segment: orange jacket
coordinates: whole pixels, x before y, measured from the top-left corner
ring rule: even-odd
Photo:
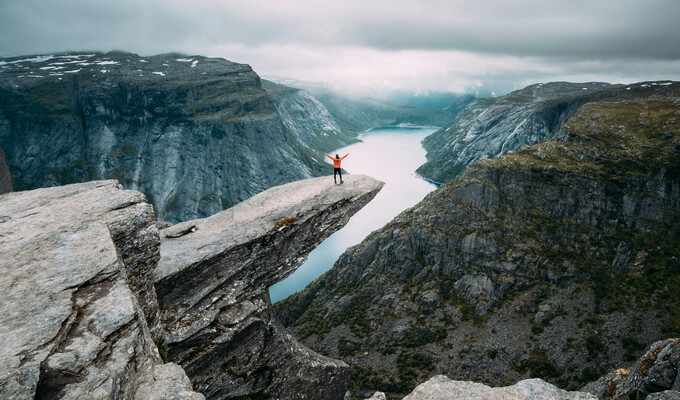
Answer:
[[[339,158],[335,158],[325,153],[326,156],[333,160],[333,164],[334,168],[341,168],[341,160],[342,160],[350,154],[348,152],[346,155]]]

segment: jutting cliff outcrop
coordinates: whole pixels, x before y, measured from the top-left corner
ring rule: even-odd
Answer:
[[[125,190],[115,181],[98,181],[0,195],[0,286],[4,299],[0,327],[0,398],[203,399],[202,391],[210,398],[314,398],[343,399],[348,385],[349,370],[346,364],[314,353],[283,332],[270,309],[267,288],[294,271],[314,246],[346,223],[350,216],[376,195],[383,184],[365,176],[352,176],[336,187],[329,178],[302,181],[269,190],[213,217],[180,224],[159,231],[152,207],[140,192]],[[171,358],[186,368],[189,377],[179,365],[161,360]]]
[[[352,388],[380,390],[395,398],[409,393],[415,385],[436,374],[498,386],[509,385],[528,377],[539,377],[572,391],[608,372],[635,360],[652,341],[680,335],[680,252],[680,103],[676,100],[587,103],[564,127],[564,138],[550,140],[496,158],[479,161],[344,254],[327,274],[298,294],[275,305],[281,321],[306,345],[328,356],[340,358],[352,366]]]
[[[230,209],[205,219],[186,222],[162,231],[161,260],[154,273],[169,359],[183,366],[197,389],[211,398],[233,398],[246,395],[252,398],[311,399],[343,399],[348,384],[350,370],[346,364],[319,355],[305,348],[281,328],[271,309],[268,287],[285,278],[304,262],[308,253],[332,233],[346,224],[349,218],[373,198],[383,184],[363,175],[349,175],[341,186],[326,177],[296,182],[270,189]]]

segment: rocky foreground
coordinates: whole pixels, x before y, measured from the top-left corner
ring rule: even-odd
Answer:
[[[72,398],[201,399],[204,395],[193,390],[184,368],[193,382],[193,388],[212,398],[308,398],[343,399],[348,384],[349,370],[344,363],[319,356],[283,333],[270,310],[267,287],[291,273],[305,258],[308,251],[338,228],[380,190],[382,184],[366,176],[351,176],[344,185],[335,186],[329,178],[303,181],[269,190],[232,209],[206,219],[164,229],[159,233],[153,210],[140,192],[125,190],[115,181],[100,181],[0,195],[0,289],[3,294],[3,313],[0,319],[0,397],[16,399],[47,398]]]
[[[202,395],[194,392],[183,370],[175,364],[163,364],[149,331],[157,322],[158,307],[151,277],[159,255],[159,237],[152,208],[139,192],[123,191],[115,181],[101,181],[62,187],[4,194],[0,198],[0,289],[3,294],[3,310],[0,325],[0,397],[10,399],[57,398],[88,398],[98,399],[146,397],[160,399],[172,396],[183,399],[202,399]]]

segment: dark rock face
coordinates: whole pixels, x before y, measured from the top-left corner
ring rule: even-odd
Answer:
[[[13,191],[12,187],[11,176],[8,168],[6,164],[4,151],[0,147],[0,194],[8,193]]]
[[[223,60],[194,56],[164,55],[144,57],[126,53],[107,53],[4,58],[0,62],[0,145],[5,151],[7,163],[12,173],[16,191],[98,179],[117,179],[127,188],[143,191],[155,207],[159,219],[175,222],[212,215],[272,186],[319,175],[323,169],[322,154],[307,148],[283,122],[271,97],[261,86],[259,76],[248,66]]]
[[[582,390],[594,394],[601,399],[623,400],[666,399],[675,399],[680,398],[680,339],[676,338],[657,342],[650,346],[645,353],[630,369],[624,368],[615,371],[597,381],[585,386]]]
[[[227,210],[205,219],[186,222],[162,231],[161,260],[154,273],[169,359],[183,366],[198,391],[210,398],[225,399],[263,398],[280,399],[343,399],[349,382],[349,369],[346,364],[314,353],[286,334],[271,311],[268,288],[286,277],[304,262],[308,253],[324,239],[347,222],[350,217],[376,195],[383,184],[365,176],[349,175],[343,185],[334,185],[329,176],[297,182],[267,190]]]
[[[292,131],[301,143],[309,149],[318,149],[317,152],[327,152],[347,145],[357,140],[355,133],[343,132],[326,108],[310,94],[304,90],[292,88],[264,80],[262,80],[262,86],[272,97],[283,122],[288,129]]]
[[[469,105],[441,129],[425,139],[423,144],[427,151],[428,162],[419,168],[417,172],[429,180],[444,183],[460,173],[477,160],[490,158],[553,138],[563,135],[562,127],[586,102],[616,101],[646,99],[676,98],[680,96],[680,82],[647,82],[628,85],[612,85],[605,83],[574,83],[558,82],[532,85],[499,98],[485,98],[476,100]]]
[[[636,358],[647,344],[664,337],[679,335],[680,250],[680,103],[676,100],[588,104],[564,126],[564,139],[555,139],[506,155],[476,163],[357,246],[346,251],[331,270],[303,292],[275,305],[281,322],[306,345],[326,355],[342,359],[352,366],[353,389],[370,389],[403,395],[434,374],[443,374],[458,380],[477,380],[494,386],[510,384],[528,376],[541,378],[572,390],[612,369]]]
[[[153,399],[170,398],[201,400],[203,396],[192,391],[191,384],[181,368],[173,364],[163,364],[153,341],[151,331],[157,323],[157,304],[150,274],[158,261],[159,239],[152,210],[140,192],[124,191],[116,181],[101,181],[53,188],[4,194],[0,203],[0,287],[3,294],[3,312],[0,320],[0,397],[15,399],[91,398],[96,399]]]

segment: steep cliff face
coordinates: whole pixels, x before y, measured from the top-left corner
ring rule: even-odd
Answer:
[[[13,191],[11,180],[11,176],[8,168],[6,164],[4,151],[0,147],[0,194],[8,193]]]
[[[423,144],[427,151],[428,162],[416,171],[429,180],[442,183],[447,182],[477,160],[491,158],[533,144],[562,135],[562,126],[586,102],[617,101],[636,99],[645,99],[676,98],[680,97],[680,82],[647,82],[628,85],[612,85],[605,83],[573,83],[559,82],[532,85],[499,98],[485,98],[474,101],[441,129],[424,140]]]
[[[0,323],[0,397],[10,399],[93,398],[152,399],[171,398],[200,400],[203,396],[193,391],[184,371],[176,364],[163,364],[150,334],[157,323],[157,302],[150,275],[158,260],[159,240],[152,211],[141,193],[123,190],[115,181],[104,181],[0,195],[0,288],[3,294],[3,310]]]
[[[142,191],[155,206],[159,219],[174,222],[212,215],[272,186],[318,175],[323,168],[322,155],[312,153],[283,122],[272,99],[261,86],[259,78],[249,66],[223,60],[192,56],[164,55],[144,57],[126,53],[107,53],[4,58],[0,62],[0,147],[4,148],[15,191],[98,179],[115,178],[125,187]]]
[[[197,389],[209,398],[224,399],[343,399],[348,385],[349,369],[345,363],[327,358],[310,351],[284,332],[271,310],[268,288],[289,275],[304,262],[308,253],[324,239],[345,224],[351,216],[373,198],[383,184],[363,175],[347,176],[344,185],[337,185],[328,177],[302,181],[270,189],[230,209],[205,219],[182,223],[162,231],[161,260],[154,273],[169,359],[183,366]]]
[[[262,86],[273,99],[279,114],[284,124],[310,151],[321,152],[328,152],[356,141],[356,133],[347,132],[343,133],[333,117],[321,103],[306,91],[289,87],[264,80],[262,80]]]
[[[680,334],[680,317],[676,305],[680,299],[680,241],[680,103],[669,101],[587,104],[564,128],[564,139],[551,140],[498,158],[478,162],[357,246],[348,250],[329,272],[303,292],[276,305],[281,321],[304,343],[324,354],[340,358],[351,364],[354,389],[379,389],[396,398],[433,374],[444,374],[456,379],[471,379],[494,385],[511,384],[524,377],[540,377],[571,390],[636,357],[651,341]]]

